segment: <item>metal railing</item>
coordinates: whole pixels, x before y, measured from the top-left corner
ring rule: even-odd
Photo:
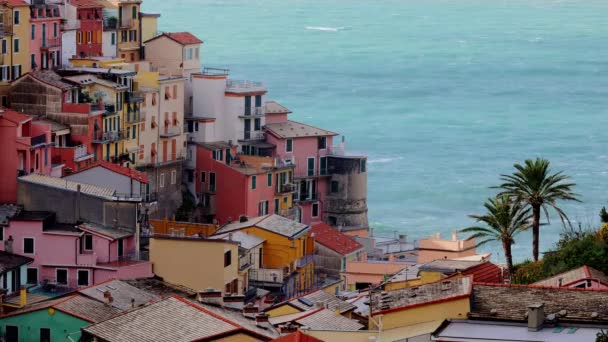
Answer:
[[[55,37],[57,38],[47,38],[42,40],[42,48],[52,48],[61,47],[62,43],[62,41],[60,37]]]
[[[283,270],[279,269],[271,269],[262,268],[258,269],[253,269],[249,271],[249,282],[258,282],[280,284],[282,284],[284,279],[284,274]]]
[[[252,88],[264,88],[265,84],[262,82],[246,80],[234,80],[231,79],[227,80],[227,88],[232,89],[243,88],[247,89]]]
[[[4,22],[0,22],[0,36],[4,36],[13,34],[13,26],[10,20],[8,19],[4,19]]]
[[[79,288],[78,281],[74,280],[59,281],[55,278],[45,278],[40,281],[40,286],[42,290],[49,293],[60,294],[71,292]]]
[[[97,134],[94,134],[93,141],[93,143],[102,144],[108,143],[111,142],[115,142],[129,138],[126,133],[126,131],[109,131],[107,132],[97,132]]]
[[[263,116],[265,113],[263,107],[245,107],[243,116],[247,117],[252,116]]]
[[[280,194],[285,194],[295,192],[296,190],[297,189],[295,184],[288,183],[286,184],[278,184],[277,187],[277,193]]]
[[[314,193],[305,192],[307,193],[300,193],[296,196],[294,196],[294,200],[297,202],[312,202],[317,200],[318,198],[318,193],[316,192],[312,192]]]
[[[295,167],[295,157],[294,157],[289,160],[287,160],[279,158],[276,159],[276,167],[279,168],[288,168]]]
[[[161,128],[160,137],[163,138],[169,138],[178,136],[183,134],[183,126],[179,125],[175,126],[166,126]]]
[[[202,71],[202,75],[209,76],[227,76],[229,73],[229,69],[221,68],[204,67]]]
[[[293,207],[293,208],[284,209],[280,209],[279,211],[279,215],[293,220],[297,220],[299,212],[297,208]]]
[[[303,268],[307,265],[311,263],[316,261],[316,258],[317,256],[313,254],[308,254],[296,260],[296,267],[299,268]]]
[[[251,262],[249,254],[244,256],[239,258],[239,270],[242,270],[252,266],[253,263]]]
[[[126,114],[126,118],[125,121],[130,124],[139,123],[144,122],[146,119],[146,113],[144,112],[132,112]]]
[[[85,145],[80,145],[73,148],[74,150],[74,160],[77,160],[84,157],[88,156],[89,154]]]

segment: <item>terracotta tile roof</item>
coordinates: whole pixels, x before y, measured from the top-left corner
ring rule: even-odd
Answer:
[[[101,167],[114,172],[128,177],[138,181],[142,183],[147,184],[148,183],[147,174],[144,172],[139,171],[106,161],[101,160],[96,163],[92,164],[88,167],[83,168],[72,173],[73,174],[81,173],[88,170],[98,167]]]
[[[600,271],[585,265],[580,267],[567,271],[546,279],[536,282],[531,285],[553,287],[568,286],[574,283],[586,280],[596,280],[604,284],[608,284],[608,278],[605,274]]]
[[[34,259],[27,257],[2,251],[0,251],[0,274],[4,273],[10,270],[14,269],[23,265],[28,264],[34,261]]]
[[[273,340],[275,342],[323,342],[323,341],[314,337],[305,334],[298,330],[298,331],[295,332],[281,337]]]
[[[204,42],[192,34],[188,32],[165,32],[165,33],[147,40],[145,43],[152,41],[161,37],[166,37],[182,45],[201,44]]]
[[[265,104],[265,114],[288,114],[293,112],[291,110],[275,101],[266,101]]]
[[[1,108],[0,117],[5,119],[16,124],[18,124],[26,122],[30,120],[32,120],[32,116],[16,112],[16,111],[6,108]]]
[[[5,0],[8,5],[11,6],[29,6],[29,3],[23,0]]]
[[[526,321],[527,306],[531,304],[544,304],[544,311],[546,315],[557,314],[560,321],[606,323],[608,322],[608,311],[606,307],[608,296],[608,290],[598,290],[546,287],[530,285],[515,285],[480,283],[474,283],[471,298],[471,311],[468,317],[473,318],[514,321]],[[565,313],[564,317],[560,312]]]
[[[498,266],[488,261],[478,265],[472,267],[462,272],[463,275],[472,275],[475,282],[498,283],[503,283],[502,269]]]
[[[72,295],[70,296],[40,302],[12,312],[6,316],[16,316],[27,313],[49,308],[53,308],[73,316],[93,323],[102,321],[108,319],[121,313],[119,309],[107,305],[98,301],[79,295]]]
[[[357,321],[346,317],[332,310],[326,309],[319,309],[308,315],[294,321],[302,326],[315,330],[328,330],[351,331],[361,330],[364,326]]]
[[[278,123],[268,124],[264,126],[267,131],[280,138],[298,138],[307,137],[330,136],[334,136],[339,134],[334,132],[312,126],[302,123],[291,120],[283,123]]]
[[[87,333],[103,340],[120,342],[135,341],[188,341],[209,339],[215,336],[243,332],[259,336],[259,334],[250,331],[231,321],[182,298],[176,297],[170,297],[158,302],[136,309],[102,322],[90,326],[82,329]],[[264,339],[271,340],[265,336]]]
[[[371,306],[373,314],[380,314],[385,312],[405,309],[412,307],[468,297],[471,295],[472,285],[473,284],[472,277],[466,276],[467,277],[448,278],[435,282],[393,291],[377,293],[372,295]]]
[[[76,7],[81,8],[103,8],[104,4],[96,0],[71,0],[71,4]]]
[[[37,71],[32,71],[23,76],[29,75],[35,79],[52,86],[63,90],[75,88],[77,87],[64,81],[62,77],[54,71],[48,70],[39,70]]]
[[[252,227],[256,227],[281,235],[288,237],[295,237],[308,230],[309,226],[303,224],[275,214],[252,218],[245,222],[236,222],[228,224],[220,228],[215,234],[219,234],[243,229]]]
[[[347,255],[362,249],[364,247],[352,238],[344,234],[324,223],[319,223],[312,226],[311,230],[311,234],[314,234],[315,242],[320,244],[342,255]]]

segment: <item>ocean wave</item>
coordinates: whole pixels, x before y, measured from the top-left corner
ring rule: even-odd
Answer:
[[[328,31],[332,32],[336,32],[344,29],[344,27],[332,27],[314,26],[306,26],[305,29],[308,30]]]
[[[383,164],[390,163],[394,161],[401,160],[404,158],[402,157],[398,157],[394,158],[384,158],[372,159],[368,160],[368,163],[371,164]]]

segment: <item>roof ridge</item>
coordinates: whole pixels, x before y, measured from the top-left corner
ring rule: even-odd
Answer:
[[[174,298],[186,304],[191,306],[196,309],[200,311],[208,314],[215,318],[219,319],[227,323],[236,327],[236,328],[245,329],[244,327],[240,325],[210,311],[202,307],[197,305],[194,303],[176,295],[171,296],[166,299],[173,298]]]
[[[473,285],[482,286],[505,287],[521,288],[538,289],[558,290],[569,291],[595,292],[607,292],[608,294],[608,289],[602,289],[586,288],[588,289],[580,288],[576,288],[562,287],[541,285],[523,284],[509,284],[497,283],[477,282],[473,282]]]

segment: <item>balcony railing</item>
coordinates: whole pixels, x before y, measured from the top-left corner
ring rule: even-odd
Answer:
[[[317,201],[318,197],[318,193],[315,192],[311,193],[308,192],[304,193],[300,193],[296,196],[294,196],[294,200],[297,202],[312,202]]]
[[[278,184],[276,190],[277,194],[285,194],[295,192],[297,188],[295,184],[288,183],[286,184]]]
[[[254,282],[272,284],[281,285],[284,279],[284,275],[283,270],[279,269],[270,269],[263,268],[259,269],[253,269],[249,271],[249,281]]]
[[[236,80],[228,79],[226,87],[227,89],[233,91],[241,91],[245,90],[250,91],[263,91],[266,89],[264,83],[255,81],[245,80]]]
[[[170,138],[178,136],[182,134],[183,134],[183,128],[180,124],[176,126],[170,126],[168,127],[166,126],[161,129],[160,136],[162,138]]]
[[[81,145],[74,147],[74,160],[77,161],[82,158],[89,156],[89,154],[85,145]]]
[[[124,15],[120,21],[120,28],[131,28],[133,24],[133,21],[131,17],[126,17]]]
[[[311,254],[307,255],[306,255],[296,260],[296,267],[298,268],[302,268],[306,267],[309,264],[316,261],[316,257],[318,256]]]
[[[132,113],[127,113],[125,121],[130,124],[140,123],[145,121],[146,119],[146,114],[143,112],[130,112]]]
[[[77,280],[75,279],[70,280],[69,278],[64,281],[59,280],[55,278],[43,278],[40,284],[42,290],[48,293],[52,293],[57,295],[64,294],[69,292],[73,292],[75,290],[79,288]]]
[[[97,264],[97,256],[96,254],[91,252],[92,253],[81,253],[77,254],[77,259],[76,257],[77,265],[81,265],[94,266]]]
[[[286,160],[279,158],[276,159],[276,167],[279,168],[291,168],[295,167],[295,156],[289,160]]]
[[[42,44],[41,48],[46,49],[61,47],[62,43],[62,41],[60,37],[55,37],[57,38],[47,38],[42,40]]]
[[[34,147],[46,144],[47,143],[47,139],[46,134],[42,134],[31,138],[31,146]]]
[[[128,137],[125,131],[110,131],[106,132],[98,132],[94,135],[93,140],[92,142],[96,144],[105,144],[113,142],[117,142],[128,138]]]
[[[245,107],[244,111],[244,115],[240,117],[248,117],[263,116],[265,113],[263,107]]]
[[[3,37],[7,35],[12,35],[13,33],[13,26],[11,22],[10,24],[10,20],[6,20],[6,18],[4,23],[0,22],[0,37]]]
[[[239,270],[243,270],[252,266],[252,263],[249,255],[245,255],[245,256],[239,258]]]
[[[298,209],[294,207],[295,208],[281,209],[279,211],[279,215],[292,220],[297,221],[297,220],[299,213]]]

